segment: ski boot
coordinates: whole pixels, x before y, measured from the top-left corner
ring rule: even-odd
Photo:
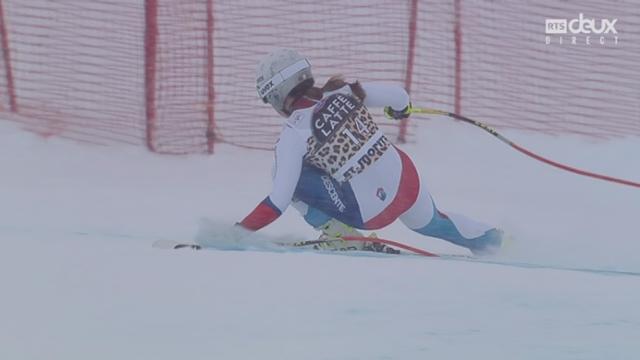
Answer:
[[[364,236],[361,232],[354,228],[337,220],[332,218],[324,224],[315,229],[321,231],[319,238],[314,243],[313,249],[318,250],[341,251],[355,250],[356,251],[362,250],[363,244],[362,242],[348,241],[341,238],[345,236],[351,236],[360,237]]]

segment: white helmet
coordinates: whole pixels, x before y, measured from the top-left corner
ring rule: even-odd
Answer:
[[[311,65],[307,59],[294,50],[290,49],[277,49],[262,59],[257,68],[256,82],[258,95],[265,103],[271,104],[276,111],[284,116],[290,115],[284,108],[284,103],[285,99],[295,87],[307,80],[311,86],[314,80],[311,71]]]

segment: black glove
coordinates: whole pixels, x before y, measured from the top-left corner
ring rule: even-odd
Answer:
[[[393,109],[389,106],[384,107],[384,113],[387,118],[392,119],[398,120],[405,119],[409,117],[412,111],[412,106],[410,102],[409,105],[404,108],[405,109],[399,110],[395,110]]]

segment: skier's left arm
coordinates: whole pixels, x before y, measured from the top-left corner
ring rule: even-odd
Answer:
[[[287,124],[276,146],[275,153],[275,165],[272,191],[253,211],[240,222],[240,225],[249,230],[256,231],[266,226],[275,220],[284,212],[291,202],[293,196],[299,179],[303,161],[303,157],[306,152],[306,146],[293,128]]]

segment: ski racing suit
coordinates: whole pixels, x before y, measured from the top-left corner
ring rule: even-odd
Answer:
[[[292,204],[303,215],[306,222],[317,228],[333,218],[357,229],[380,229],[399,219],[409,228],[421,234],[442,239],[478,252],[489,246],[500,246],[501,234],[499,230],[457,214],[445,213],[437,209],[426,186],[422,182],[410,157],[391,143],[373,121],[367,108],[389,106],[393,109],[405,109],[409,104],[409,95],[400,86],[378,83],[362,83],[366,96],[359,100],[348,85],[324,94],[321,100],[302,99],[296,102],[294,110],[285,123],[276,146],[272,192],[239,224],[247,229],[255,231],[273,222]]]

